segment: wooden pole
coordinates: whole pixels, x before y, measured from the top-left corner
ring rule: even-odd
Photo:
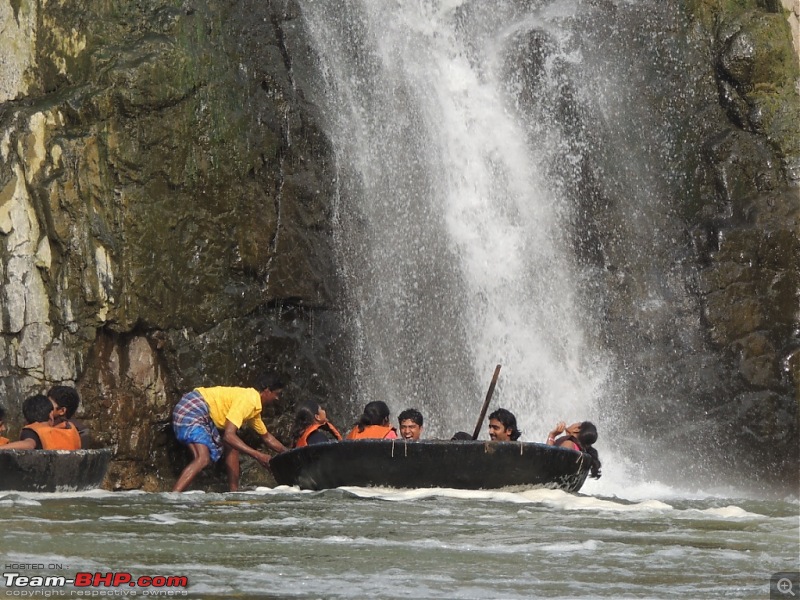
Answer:
[[[496,385],[501,367],[502,366],[498,364],[495,369],[492,379],[483,404],[472,438],[473,440],[477,439],[481,429],[490,402]]]

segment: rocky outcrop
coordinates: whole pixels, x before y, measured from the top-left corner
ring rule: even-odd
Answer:
[[[800,121],[800,101],[797,88],[800,76],[796,13],[787,14],[778,3],[743,5],[730,3],[714,13],[714,25],[704,39],[711,55],[720,102],[730,123],[705,139],[701,156],[705,168],[699,185],[700,197],[707,199],[693,216],[693,236],[698,264],[697,289],[710,342],[730,364],[732,385],[728,398],[710,410],[726,447],[733,442],[741,448],[744,459],[739,466],[763,474],[762,480],[786,478],[796,487],[800,431],[800,372],[797,364],[800,316],[800,135],[796,124]],[[709,24],[709,7],[699,3],[694,14],[702,22]],[[730,431],[742,432],[732,439]]]
[[[299,26],[297,11],[285,2],[94,4],[67,1],[47,4],[25,1],[0,3],[4,35],[0,74],[0,267],[3,279],[0,330],[0,395],[16,423],[23,397],[57,383],[75,383],[83,394],[83,417],[94,430],[97,445],[111,445],[115,451],[110,487],[155,489],[171,478],[184,459],[168,434],[170,409],[181,393],[199,385],[243,385],[262,370],[275,370],[290,378],[289,399],[308,394],[330,399],[346,393],[344,378],[332,376],[343,353],[336,349],[342,334],[335,306],[337,284],[330,246],[330,161],[311,109],[296,89],[291,54],[307,52],[302,46],[289,49],[286,41]],[[282,422],[271,422],[279,436]]]
[[[582,53],[580,65],[561,57],[557,40],[545,29],[528,30],[513,41],[506,65],[513,91],[537,141],[537,123],[557,121],[566,148],[554,154],[550,167],[558,181],[565,181],[575,207],[571,234],[575,250],[585,270],[584,304],[592,307],[601,326],[594,343],[613,354],[614,396],[602,400],[602,406],[618,416],[614,439],[631,455],[642,457],[654,475],[694,481],[736,481],[740,484],[797,488],[800,445],[800,381],[798,377],[800,316],[800,217],[798,58],[785,13],[778,4],[697,2],[684,13],[673,3],[660,4],[657,18],[651,5],[593,2],[573,51]],[[712,450],[692,461],[684,460],[685,449],[699,445]]]

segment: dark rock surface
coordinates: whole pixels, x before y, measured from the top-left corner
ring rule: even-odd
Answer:
[[[6,9],[3,18],[31,53],[18,89],[3,96],[0,111],[3,151],[0,185],[4,279],[0,335],[0,386],[11,424],[17,421],[23,396],[61,382],[75,382],[83,395],[83,419],[93,428],[97,444],[116,449],[109,486],[157,488],[172,477],[186,458],[169,435],[170,409],[181,393],[200,385],[247,385],[261,370],[276,370],[290,380],[289,400],[308,394],[326,399],[347,395],[347,378],[337,376],[343,331],[336,314],[336,275],[331,247],[329,151],[301,94],[296,90],[291,55],[306,49],[286,47],[286,30],[296,26],[297,12],[289,3],[65,3]],[[285,433],[285,423],[272,421],[278,435]],[[26,18],[37,35],[27,36]],[[12,81],[13,67],[2,78]]]

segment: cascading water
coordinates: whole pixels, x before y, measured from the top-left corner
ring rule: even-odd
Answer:
[[[593,404],[605,377],[603,360],[588,347],[576,271],[566,235],[570,206],[558,183],[546,174],[547,144],[558,143],[559,130],[552,126],[536,144],[532,143],[509,96],[503,64],[505,47],[521,25],[513,3],[495,2],[481,10],[462,2],[325,1],[303,3],[303,10],[326,79],[321,98],[338,163],[341,260],[350,295],[360,349],[356,360],[357,406],[374,399],[386,400],[394,413],[413,405],[428,415],[428,435],[446,436],[457,429],[471,429],[496,362],[503,365],[495,403],[515,411],[527,439],[540,439],[555,419],[597,418]]]

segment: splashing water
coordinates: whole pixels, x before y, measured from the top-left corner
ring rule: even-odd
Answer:
[[[316,102],[323,106],[338,165],[341,266],[347,282],[359,347],[356,358],[357,406],[374,399],[385,399],[394,413],[414,405],[426,414],[427,435],[447,436],[457,429],[471,429],[495,363],[503,367],[492,407],[503,406],[515,412],[527,440],[540,440],[556,419],[598,419],[594,405],[606,377],[604,358],[587,343],[577,274],[565,234],[571,210],[558,182],[547,175],[548,145],[558,144],[559,129],[542,122],[538,139],[531,139],[509,94],[510,82],[503,67],[506,42],[533,22],[520,19],[512,2],[474,3],[455,1],[386,2],[345,0],[333,1],[303,3],[303,9],[325,80]]]

